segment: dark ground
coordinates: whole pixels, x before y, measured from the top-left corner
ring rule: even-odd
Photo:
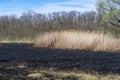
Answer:
[[[57,49],[39,48],[33,47],[33,44],[28,44],[10,43],[1,43],[0,46],[0,74],[5,74],[9,79],[10,75],[15,75],[15,76],[20,74],[25,75],[29,74],[28,73],[28,70],[31,69],[53,68],[57,70],[71,70],[75,69],[80,70],[87,72],[97,72],[101,74],[105,74],[109,73],[116,74],[120,74],[120,53],[116,53],[100,52],[81,51],[79,50],[61,50]],[[26,68],[10,68],[11,66],[14,67],[19,66],[17,65],[22,64],[26,65]],[[4,76],[4,77],[0,75],[0,80],[4,79],[7,80],[6,76]],[[19,80],[25,80],[23,79],[19,78],[21,79]],[[18,80],[18,78],[16,79]]]

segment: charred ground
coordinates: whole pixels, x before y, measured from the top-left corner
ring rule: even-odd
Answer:
[[[87,72],[92,73],[96,72],[100,74],[110,74],[108,73],[116,74],[120,74],[120,53],[99,52],[86,51],[74,50],[62,50],[58,49],[42,48],[38,48],[33,46],[33,44],[14,43],[13,43],[0,43],[0,74],[4,74],[4,76],[0,75],[0,79],[6,80],[13,76],[16,76],[17,80],[19,79],[19,77],[23,80],[20,76],[20,75],[24,76],[28,74],[30,70],[36,69],[40,70],[41,69],[45,69],[62,70],[80,70]],[[20,65],[24,65],[24,67],[22,68],[18,66]]]

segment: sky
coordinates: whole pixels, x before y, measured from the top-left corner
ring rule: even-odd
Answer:
[[[66,11],[68,12],[74,10],[82,12],[91,11],[96,11],[95,4],[96,4],[96,0],[0,0],[0,16],[3,15],[10,15],[14,14],[18,16],[19,16],[24,12],[28,10],[32,10],[38,13],[43,13],[43,14],[55,12],[62,11]]]

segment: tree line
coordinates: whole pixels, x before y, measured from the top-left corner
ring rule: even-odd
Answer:
[[[28,10],[30,11],[26,11],[19,17],[15,16],[17,15],[5,16],[0,16],[0,37],[2,38],[7,37],[12,39],[15,38],[33,38],[38,34],[42,32],[54,30],[72,29],[81,30],[87,30],[91,31],[96,30],[94,31],[99,30],[103,30],[104,28],[102,23],[102,19],[101,16],[99,16],[96,12],[92,11],[88,12],[83,12],[85,13],[75,11],[67,12],[64,11],[60,12],[55,12],[46,14],[36,13],[34,11]]]

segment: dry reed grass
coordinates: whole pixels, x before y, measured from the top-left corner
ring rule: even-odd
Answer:
[[[35,42],[35,46],[40,47],[48,47],[60,49],[76,49],[83,50],[98,51],[109,51],[107,52],[111,51],[109,52],[113,51],[111,52],[115,51],[114,52],[118,51],[116,52],[120,51],[120,39],[118,39],[109,34],[104,34],[101,32],[87,32],[81,31],[67,30],[69,31],[65,30],[67,31],[60,31],[48,32],[44,34],[42,34],[38,36]]]

